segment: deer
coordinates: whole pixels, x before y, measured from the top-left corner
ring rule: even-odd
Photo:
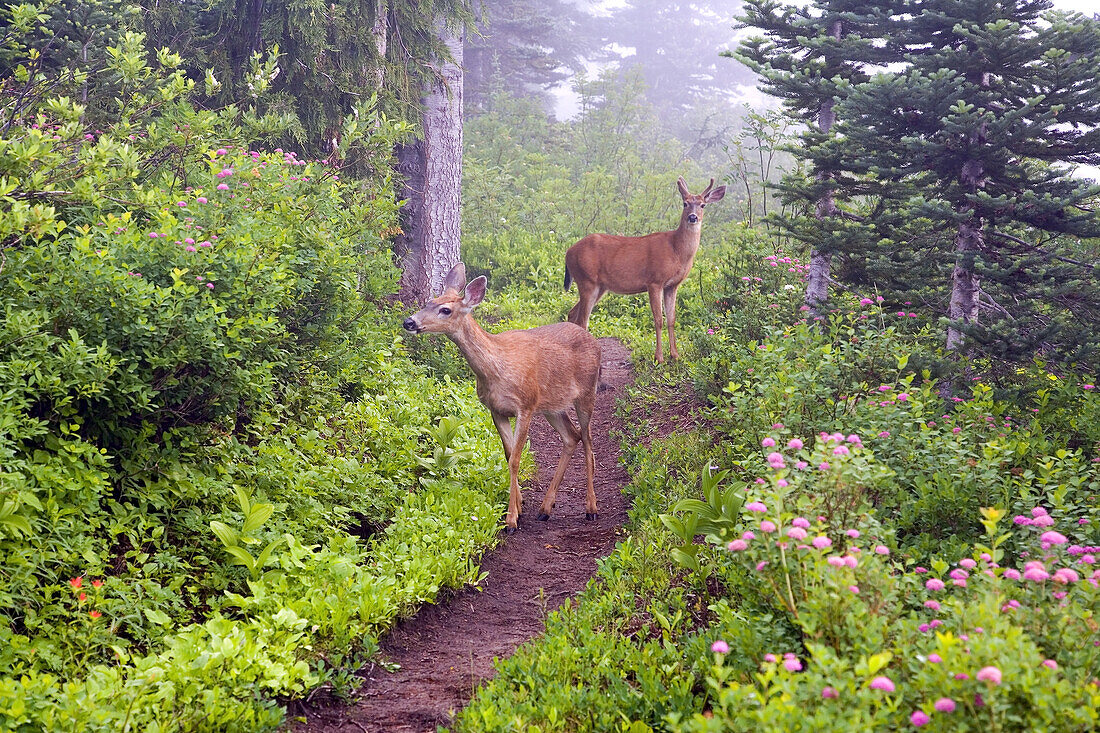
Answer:
[[[589,234],[572,245],[565,254],[564,288],[568,291],[572,282],[576,282],[580,300],[571,310],[566,320],[587,329],[593,308],[606,292],[631,295],[647,292],[653,317],[656,334],[655,361],[663,364],[662,335],[662,305],[667,326],[670,356],[674,360],[679,358],[674,330],[677,291],[690,272],[699,247],[703,210],[707,204],[721,200],[725,193],[725,185],[714,189],[714,178],[701,194],[691,194],[683,177],[678,177],[677,186],[683,201],[683,208],[678,229],[639,236],[624,236],[605,234]]]
[[[598,520],[594,481],[595,462],[590,426],[599,380],[602,347],[593,335],[574,323],[564,322],[493,334],[483,330],[471,313],[486,295],[487,279],[483,274],[466,284],[464,263],[458,262],[445,277],[442,293],[404,321],[403,328],[410,333],[442,333],[454,342],[475,375],[478,399],[489,411],[501,439],[510,477],[510,492],[505,524],[508,535],[516,531],[523,503],[517,479],[522,454],[534,416],[540,412],[563,439],[562,452],[555,472],[536,520],[548,521],[555,504],[557,492],[578,442],[583,443],[587,483],[586,521]],[[573,406],[580,427],[575,426],[567,413]],[[515,418],[514,430],[510,418]]]

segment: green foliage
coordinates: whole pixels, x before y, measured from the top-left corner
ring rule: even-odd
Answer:
[[[409,359],[385,301],[398,276],[388,248],[397,215],[390,150],[408,129],[363,103],[340,130],[340,153],[371,172],[348,184],[334,166],[251,143],[282,128],[278,117],[232,108],[209,113],[186,101],[193,88],[171,52],[147,53],[140,35],[120,33],[95,81],[96,113],[68,98],[50,98],[48,72],[24,66],[4,81],[5,125],[0,136],[0,309],[0,575],[0,728],[7,730],[273,730],[283,722],[282,702],[329,680],[340,681],[377,650],[377,635],[446,588],[480,581],[476,557],[495,540],[505,483],[494,430],[468,383],[436,382]],[[252,71],[272,76],[275,59],[256,56]],[[34,12],[12,9],[24,31],[36,21]],[[459,429],[476,414],[477,428]]]

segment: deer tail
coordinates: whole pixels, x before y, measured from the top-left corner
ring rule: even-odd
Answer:
[[[569,291],[572,281],[571,274],[567,265],[566,265],[565,269],[564,282],[564,289]]]

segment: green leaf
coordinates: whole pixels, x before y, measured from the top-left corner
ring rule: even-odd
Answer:
[[[274,511],[274,505],[267,503],[260,503],[252,506],[251,510],[248,514],[241,531],[244,535],[249,535],[261,528]]]
[[[231,556],[230,564],[237,564],[242,565],[247,568],[250,572],[254,572],[256,566],[253,557],[247,551],[240,547],[236,546],[225,547],[227,553]]]
[[[171,624],[172,620],[166,613],[156,609],[145,608],[143,611],[144,615],[153,623],[164,626]]]
[[[235,547],[238,543],[238,533],[232,528],[220,521],[212,520],[209,525],[212,530],[226,548]]]

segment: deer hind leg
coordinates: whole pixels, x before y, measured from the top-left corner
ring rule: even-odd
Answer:
[[[663,293],[664,312],[668,333],[669,349],[670,357],[674,360],[678,360],[678,353],[675,332],[675,319],[678,285],[674,285],[665,289]]]
[[[500,436],[503,446],[506,464],[510,459],[513,443],[512,425],[509,418],[502,414],[491,411],[491,416]]]
[[[537,520],[547,522],[554,507],[557,492],[565,472],[575,450],[576,445],[581,439],[581,434],[573,424],[567,413],[546,413],[546,419],[562,438],[563,443],[561,456],[555,473],[549,487],[546,492]]]
[[[518,519],[522,506],[522,496],[519,489],[518,474],[524,445],[527,439],[530,426],[532,421],[533,413],[529,412],[522,412],[517,415],[511,451],[508,456],[508,464],[510,480],[510,487],[509,502],[506,517],[506,532],[510,534],[516,531],[518,524]]]
[[[598,286],[592,283],[584,283],[578,280],[577,284],[579,296],[579,301],[571,310],[568,317],[569,321],[581,326],[587,330],[591,314],[595,306],[604,293]]]
[[[664,363],[662,347],[662,338],[661,338],[663,326],[662,309],[662,291],[660,286],[649,286],[648,291],[649,299],[654,323],[656,338],[655,362]]]
[[[594,408],[594,393],[589,399],[585,400],[586,405],[578,401],[576,408],[580,430],[580,437],[584,447],[587,486],[586,507],[586,520],[598,520],[598,514],[594,484],[594,476],[595,464],[590,425],[591,416]]]

